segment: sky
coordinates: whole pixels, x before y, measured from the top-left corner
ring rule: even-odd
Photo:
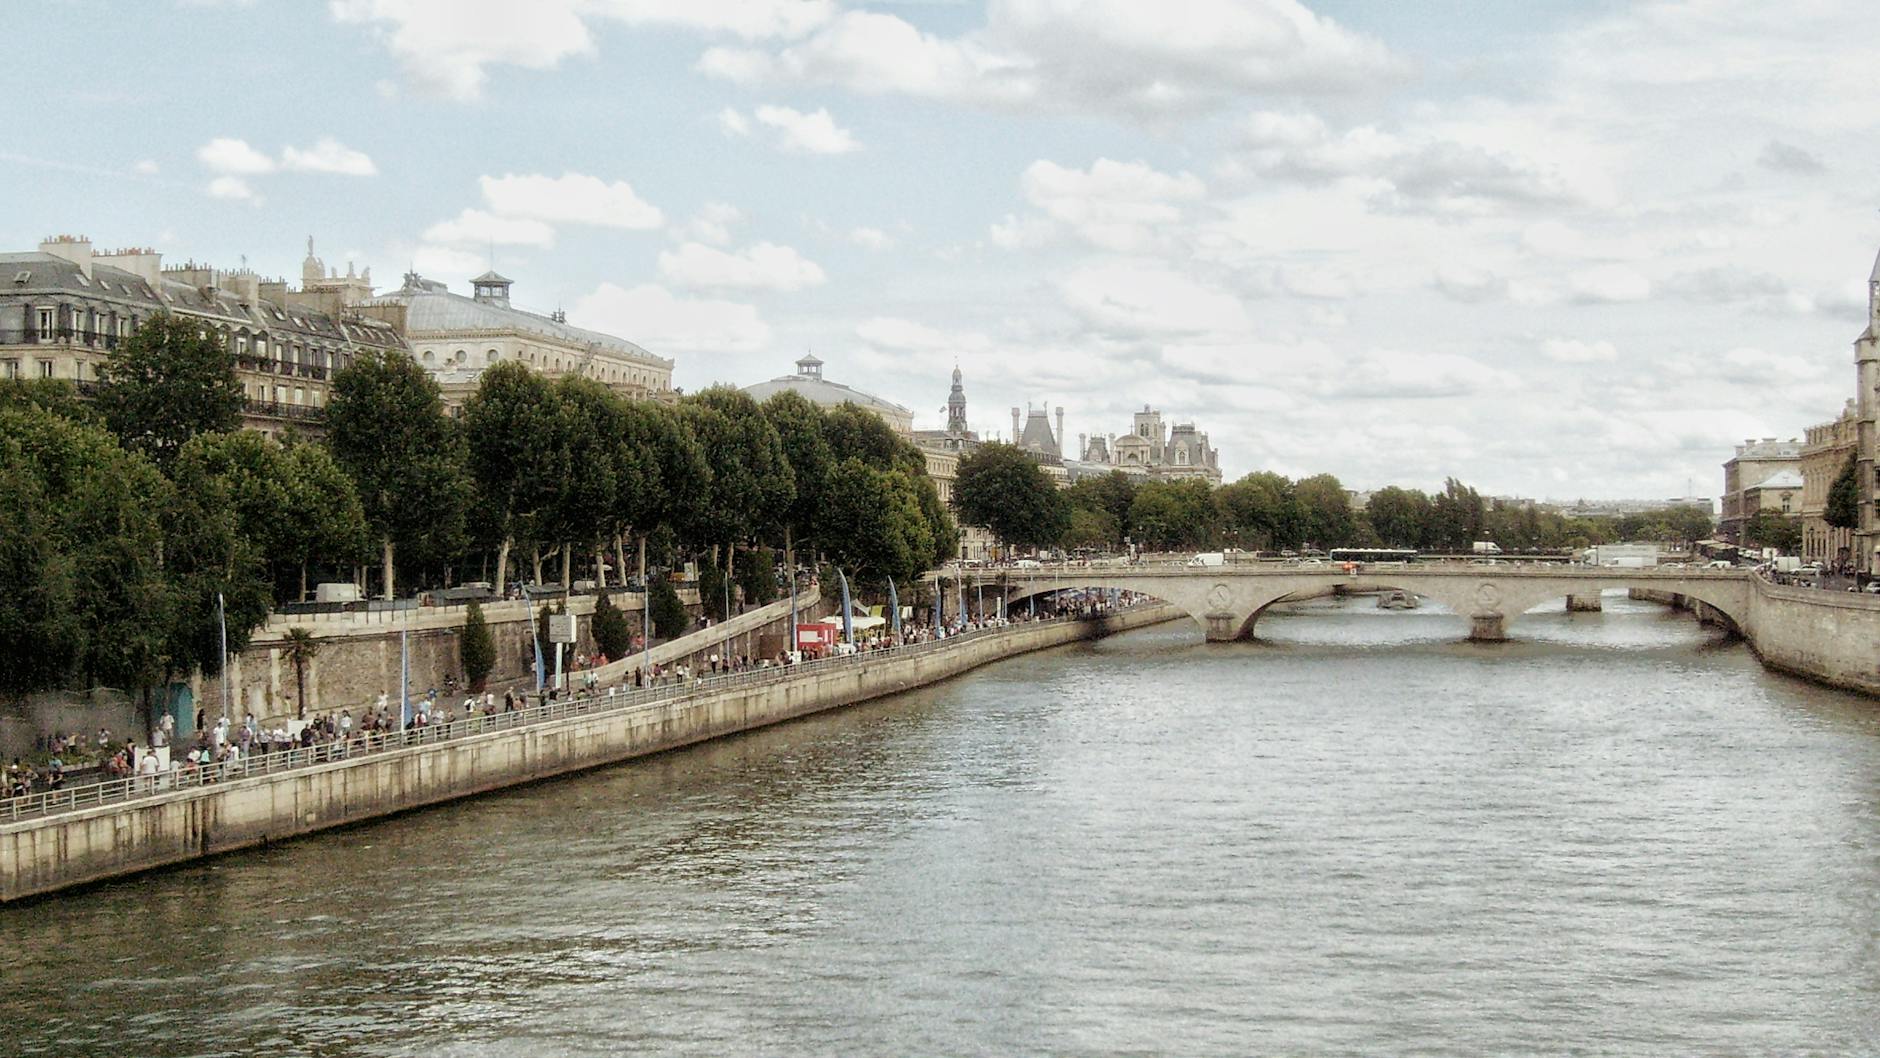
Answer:
[[[0,248],[28,249],[55,232],[296,279],[308,236],[329,265],[353,261],[385,289],[411,269],[458,289],[490,266],[513,279],[515,304],[628,338],[676,361],[677,385],[748,384],[786,373],[807,349],[826,361],[826,376],[913,408],[917,426],[941,426],[951,368],[963,371],[973,427],[1009,435],[1011,406],[1064,407],[1069,435],[1122,433],[1143,404],[1210,433],[1229,479],[1254,470],[1335,474],[1350,487],[1437,487],[1452,474],[1488,493],[1575,499],[1718,494],[1722,463],[1745,438],[1792,437],[1836,415],[1854,390],[1851,342],[1867,323],[1866,281],[1880,243],[1880,93],[1871,80],[1871,7],[1856,0],[1522,0],[876,0],[58,0],[8,7],[9,37],[71,45],[12,48],[0,77],[17,120],[0,160]]]

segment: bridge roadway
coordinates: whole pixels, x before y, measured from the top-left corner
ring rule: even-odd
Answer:
[[[1471,640],[1498,641],[1506,638],[1508,624],[1528,610],[1553,599],[1595,596],[1604,589],[1645,588],[1680,594],[1705,603],[1741,629],[1749,607],[1750,572],[1733,570],[1585,567],[1509,564],[1370,564],[1348,573],[1341,567],[1276,567],[1267,565],[1189,566],[1184,564],[1078,565],[1073,563],[1022,569],[968,570],[937,574],[947,582],[963,576],[966,585],[1005,586],[1009,601],[1058,590],[1081,588],[1113,588],[1140,592],[1180,607],[1200,624],[1210,642],[1251,638],[1259,615],[1274,603],[1331,594],[1338,589],[1354,592],[1402,590],[1436,602],[1469,619]]]

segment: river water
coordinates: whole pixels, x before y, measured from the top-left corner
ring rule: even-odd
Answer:
[[[0,911],[0,1053],[22,1055],[1127,1055],[1844,1054],[1880,1052],[1880,705],[1764,672],[1745,649],[1658,607],[1609,595],[1605,614],[1535,613],[1510,626],[1516,643],[1467,645],[1461,619],[1434,611],[1379,612],[1365,599],[1307,604],[1261,619],[1262,642],[1208,646],[1187,621],[1014,660],[926,690],[702,747]]]

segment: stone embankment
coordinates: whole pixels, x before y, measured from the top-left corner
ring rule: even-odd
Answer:
[[[1880,696],[1880,597],[1777,585],[1757,576],[1751,584],[1746,615],[1734,622],[1706,603],[1681,594],[1647,589],[1632,589],[1631,597],[1664,603],[1691,611],[1701,620],[1734,628],[1767,667],[1842,689]]]
[[[1068,619],[1015,625],[876,654],[826,660],[785,669],[759,670],[706,680],[679,693],[662,690],[623,697],[612,707],[602,698],[587,710],[515,726],[217,782],[143,794],[132,799],[0,823],[0,903],[301,835],[671,749],[930,684],[1002,658],[1173,619],[1181,612],[1158,604],[1091,619]]]

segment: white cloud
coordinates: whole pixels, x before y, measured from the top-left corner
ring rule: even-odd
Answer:
[[[860,226],[852,229],[848,234],[849,241],[868,250],[878,251],[893,248],[895,241],[888,233],[878,228],[866,226]]]
[[[479,180],[483,198],[492,211],[503,216],[555,223],[573,223],[636,230],[656,229],[665,223],[661,211],[639,198],[626,181],[608,182],[590,175],[567,173],[558,178],[540,174],[484,176]]]
[[[151,159],[144,159],[134,163],[133,170],[136,174],[145,176],[156,175],[160,172],[159,164]]]
[[[1567,339],[1556,339],[1543,342],[1542,350],[1546,357],[1557,362],[1577,364],[1612,362],[1618,360],[1618,351],[1612,342],[1603,340],[1591,342]]]
[[[279,167],[288,170],[359,176],[376,175],[377,169],[370,157],[360,151],[347,147],[331,137],[321,138],[312,148],[302,149],[291,146],[285,147]]]
[[[730,107],[726,107],[720,111],[717,117],[718,123],[722,131],[727,135],[740,138],[746,137],[750,134],[751,128],[749,119],[737,109]]]
[[[1141,162],[1121,162],[1099,157],[1088,170],[1067,168],[1043,159],[1029,165],[1020,179],[1026,199],[1045,215],[1096,247],[1118,251],[1133,251],[1154,242],[1158,228],[1182,219],[1182,204],[1203,199],[1206,188],[1192,173],[1164,174]],[[1021,236],[993,236],[1002,245],[1022,244]]]
[[[1574,297],[1583,302],[1626,302],[1641,301],[1650,296],[1652,288],[1649,279],[1629,266],[1614,264],[1595,267],[1575,272],[1569,280]]]
[[[693,240],[713,246],[724,246],[732,242],[731,227],[743,220],[742,212],[731,204],[722,202],[709,202],[702,207],[697,215],[680,228],[675,229],[673,235],[681,237],[689,236]]]
[[[1243,92],[1317,93],[1365,91],[1402,68],[1381,43],[1353,33],[1291,0],[1069,0],[991,0],[984,26],[954,38],[930,34],[895,16],[867,10],[846,10],[818,27],[805,38],[778,49],[716,47],[705,52],[697,66],[702,72],[742,83],[788,82],[838,85],[870,94],[895,93],[1004,107],[1109,113],[1142,119],[1206,111]]]
[[[424,242],[452,246],[523,245],[545,247],[553,244],[555,234],[552,227],[537,220],[499,215],[468,207],[453,219],[439,222],[426,229],[422,236]]]
[[[220,176],[212,179],[208,184],[206,190],[211,197],[228,200],[244,200],[259,201],[258,197],[246,180],[237,176]]]
[[[212,139],[197,150],[198,161],[211,172],[234,176],[248,176],[269,173],[275,170],[276,164],[273,159],[249,145],[245,140],[227,137]]]
[[[823,270],[790,247],[762,242],[738,251],[726,251],[689,241],[673,251],[660,252],[658,262],[661,276],[684,287],[792,291],[823,284],[827,280]]]
[[[1097,329],[1124,340],[1152,336],[1219,332],[1244,333],[1250,325],[1242,304],[1233,295],[1188,278],[1157,262],[1129,261],[1091,265],[1076,270],[1059,281],[1058,287],[1066,305]]]
[[[421,274],[435,278],[452,278],[464,281],[489,269],[489,259],[481,253],[456,247],[431,244],[423,244],[416,248],[411,255],[412,267]]]
[[[745,353],[763,349],[770,343],[770,329],[751,305],[719,300],[681,298],[655,283],[626,288],[604,282],[576,302],[572,314],[584,326],[624,336],[657,353]]]
[[[784,106],[762,105],[755,109],[756,121],[779,131],[779,147],[787,151],[817,154],[841,154],[858,150],[860,145],[849,131],[838,126],[828,111],[821,108],[813,112],[801,112]]]

